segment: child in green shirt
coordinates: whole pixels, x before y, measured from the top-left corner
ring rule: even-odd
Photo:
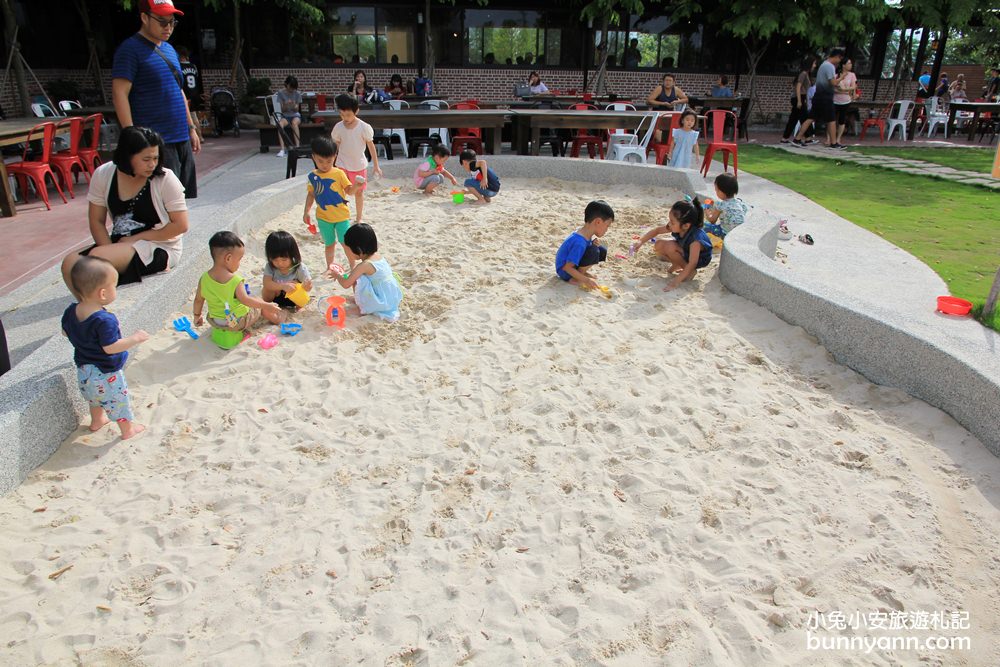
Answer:
[[[219,231],[210,238],[209,245],[214,265],[200,279],[194,300],[193,311],[196,327],[205,323],[203,305],[208,304],[208,322],[214,328],[236,331],[247,331],[262,315],[273,324],[279,324],[285,321],[286,315],[277,304],[265,302],[250,295],[245,287],[243,277],[237,273],[245,251],[243,241],[232,232]]]

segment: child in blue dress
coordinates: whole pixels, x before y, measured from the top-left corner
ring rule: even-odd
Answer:
[[[673,142],[668,157],[668,166],[679,168],[693,168],[691,159],[693,151],[696,160],[700,158],[698,144],[699,132],[695,128],[697,121],[697,115],[692,110],[686,110],[681,114],[680,127],[672,131]]]
[[[668,224],[657,227],[644,234],[631,248],[633,254],[639,251],[649,240],[654,240],[654,250],[662,259],[671,261],[668,274],[677,274],[668,284],[664,291],[673,290],[694,276],[699,268],[703,268],[709,264],[712,258],[712,243],[703,227],[703,209],[700,201],[696,197],[691,201],[677,201],[670,210]],[[672,239],[656,239],[657,235],[669,233]]]
[[[362,315],[372,314],[394,323],[400,316],[399,305],[403,297],[402,290],[389,264],[378,252],[378,244],[376,235],[371,225],[360,223],[350,227],[345,234],[344,243],[360,261],[345,278],[340,267],[332,264],[335,279],[344,287],[355,287],[355,301]]]

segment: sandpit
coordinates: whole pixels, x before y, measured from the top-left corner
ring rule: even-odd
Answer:
[[[407,292],[398,324],[353,317],[344,331],[327,328],[313,306],[296,315],[304,331],[265,352],[250,341],[228,353],[173,331],[169,322],[185,312],[164,313],[164,328],[138,349],[126,371],[147,435],[123,444],[111,428],[94,435],[81,428],[17,490],[0,501],[0,627],[6,664],[415,664],[419,665],[906,664],[998,664],[1000,462],[951,418],[900,391],[877,386],[835,362],[810,336],[721,287],[713,265],[680,291],[664,294],[663,266],[648,253],[630,261],[612,259],[598,270],[614,299],[580,291],[554,278],[553,253],[592,198],[607,198],[618,214],[608,236],[612,256],[664,216],[679,193],[644,187],[505,180],[503,193],[491,206],[453,205],[446,191],[429,198],[409,191],[406,180],[380,183],[367,198],[366,215]],[[969,612],[970,630],[892,632],[902,636],[969,636],[973,650],[810,652],[806,639],[813,614],[878,612]],[[314,274],[322,268],[322,246],[304,228],[299,206],[250,234],[243,270],[259,290],[263,240],[274,228],[293,231]],[[345,293],[320,279],[314,295]]]

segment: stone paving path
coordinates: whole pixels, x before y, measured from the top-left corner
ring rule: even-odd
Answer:
[[[899,158],[893,156],[862,154],[844,150],[826,148],[819,144],[803,147],[787,144],[778,143],[773,146],[791,153],[807,156],[855,163],[861,165],[876,166],[912,174],[927,176],[960,182],[966,184],[983,186],[1000,191],[1000,180],[991,178],[989,174],[978,172],[960,170],[925,161]]]

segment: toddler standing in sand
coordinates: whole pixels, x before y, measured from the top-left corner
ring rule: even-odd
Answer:
[[[612,208],[604,200],[596,200],[589,203],[585,210],[585,224],[566,238],[557,251],[555,262],[556,272],[560,279],[587,289],[595,289],[599,287],[596,279],[589,274],[588,268],[606,260],[607,248],[598,244],[597,240],[606,234],[615,216]]]
[[[654,251],[662,258],[671,262],[668,272],[676,275],[663,290],[670,291],[694,276],[697,270],[708,265],[712,258],[712,244],[703,228],[703,210],[700,202],[696,197],[691,201],[677,201],[670,210],[668,224],[654,228],[642,236],[631,248],[631,254],[635,254],[649,241],[655,239],[656,235],[670,233],[673,238],[655,240]]]
[[[326,263],[328,267],[334,260],[337,241],[343,244],[344,236],[350,224],[350,212],[345,198],[355,193],[356,186],[352,184],[344,171],[333,166],[338,148],[328,137],[317,137],[311,141],[312,158],[317,168],[309,173],[303,220],[314,234],[317,230],[312,225],[310,214],[314,201],[317,206],[316,218],[318,230],[324,242]],[[345,254],[352,269],[356,260],[344,245]]]
[[[104,308],[116,299],[117,272],[112,264],[105,259],[83,256],[73,266],[70,273],[71,286],[81,301],[70,305],[64,313],[61,321],[62,331],[73,345],[79,389],[90,406],[91,423],[89,429],[95,432],[112,420],[117,421],[123,441],[138,434],[146,428],[135,422],[123,368],[128,357],[128,349],[149,339],[149,334],[139,329],[130,337],[122,338],[118,319]]]
[[[274,325],[285,321],[285,314],[276,304],[263,301],[250,295],[246,289],[243,277],[237,272],[245,252],[243,241],[232,232],[219,231],[210,238],[209,246],[213,261],[213,267],[202,275],[197,288],[193,308],[196,325],[201,326],[205,322],[203,308],[207,302],[209,322],[213,328],[234,331],[247,331],[262,315]]]

